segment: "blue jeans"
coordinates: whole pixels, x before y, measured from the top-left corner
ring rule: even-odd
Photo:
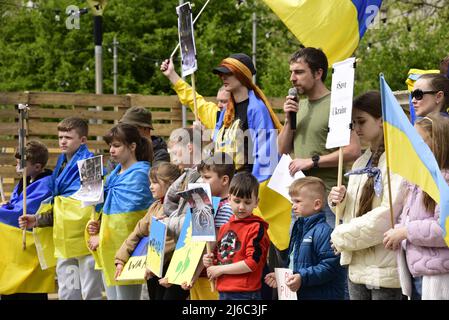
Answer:
[[[326,221],[331,227],[333,229],[335,229],[335,215],[332,211],[327,203],[323,209],[324,213],[325,213]]]
[[[335,215],[332,211],[327,203],[326,202],[325,208],[322,210],[325,212],[326,222],[330,225],[332,229],[335,229]],[[348,275],[348,269],[349,268],[345,267],[345,274],[346,278],[344,290],[344,299],[346,300],[350,300],[349,290],[348,283],[349,280]]]
[[[421,300],[422,292],[422,276],[419,277],[413,278],[412,279],[412,295],[411,300]]]
[[[261,295],[260,291],[255,291],[251,292],[219,292],[219,300],[261,300]]]

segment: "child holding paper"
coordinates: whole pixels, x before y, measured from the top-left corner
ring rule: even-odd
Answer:
[[[174,235],[177,240],[181,231],[185,216],[187,202],[179,196],[178,192],[185,191],[190,183],[196,182],[200,179],[200,175],[197,169],[197,165],[201,162],[201,136],[200,132],[192,128],[178,128],[171,133],[168,144],[171,158],[171,162],[177,165],[182,169],[183,173],[169,188],[166,195],[164,203],[164,213],[166,217],[164,221],[167,225],[167,233]]]
[[[129,259],[136,246],[142,238],[148,236],[151,224],[152,217],[158,218],[163,217],[163,203],[165,195],[170,185],[181,175],[181,171],[176,165],[169,163],[162,163],[157,166],[152,168],[149,175],[150,187],[153,197],[156,201],[150,206],[147,213],[136,225],[133,231],[124,242],[116,254],[115,258],[116,272],[115,277],[117,278],[121,273],[125,264]],[[179,286],[172,286],[168,288],[161,286],[158,282],[159,278],[153,274],[147,269],[145,276],[147,283],[150,300],[169,300],[175,292],[172,291],[180,290]],[[168,266],[176,244],[172,236],[167,236],[164,257],[164,274]]]
[[[198,166],[198,171],[200,172],[203,182],[209,184],[211,188],[211,192],[212,196],[221,198],[214,219],[216,234],[218,234],[220,227],[227,223],[232,216],[233,212],[228,199],[230,182],[234,176],[235,168],[232,157],[225,153],[217,151],[214,155],[207,158]],[[189,285],[185,284],[181,287],[186,290],[190,290],[190,300],[218,300],[218,295],[217,291],[211,292],[210,282],[207,277],[207,273],[204,269],[204,265],[200,261],[194,277]],[[211,243],[211,250],[214,249],[215,243]]]
[[[293,275],[286,280],[286,284],[292,291],[296,291],[298,300],[344,300],[345,270],[340,265],[339,256],[335,255],[330,244],[330,236],[333,229],[327,224],[324,210],[326,190],[324,183],[320,178],[309,176],[294,181],[289,189],[289,194],[293,203],[293,211],[297,219],[293,227],[288,251],[289,259],[287,267],[293,271]],[[277,287],[275,272],[266,275],[265,282],[271,287]]]
[[[115,264],[115,254],[123,242],[133,230],[136,224],[145,214],[153,201],[149,186],[148,173],[150,169],[150,164],[147,160],[152,158],[152,147],[146,138],[140,136],[138,129],[132,125],[121,123],[111,128],[104,138],[105,142],[109,144],[111,157],[120,164],[106,177],[105,188],[105,200],[103,206],[98,206],[97,210],[101,220],[90,220],[87,227],[90,236],[88,243],[89,249],[94,253],[97,265],[102,269],[106,292],[108,300],[139,300],[142,286],[136,281],[117,282],[115,278],[116,271]]]
[[[94,206],[81,207],[81,201],[70,197],[77,192],[80,187],[80,179],[77,161],[93,157],[93,153],[89,151],[87,146],[88,124],[86,120],[75,117],[70,117],[63,120],[57,125],[59,145],[61,152],[52,175],[51,183],[52,193],[52,210],[48,215],[47,212],[21,217],[21,222],[28,228],[53,226],[53,238],[55,250],[54,254],[57,258],[56,270],[58,282],[58,300],[101,300],[103,287],[100,272],[94,268],[95,262],[84,241],[84,235],[85,227],[94,212]]]
[[[394,253],[385,249],[382,243],[384,233],[391,227],[390,208],[387,181],[386,157],[384,143],[381,101],[381,94],[377,91],[369,91],[355,98],[353,105],[353,111],[354,129],[363,142],[369,146],[362,156],[357,159],[348,173],[349,177],[347,192],[345,186],[333,187],[329,195],[330,208],[335,211],[335,205],[340,203],[343,223],[337,226],[331,236],[333,245],[337,251],[342,253],[340,261],[342,265],[349,265],[349,276],[348,287],[351,300],[396,300],[401,299],[401,292],[397,269],[396,259]],[[393,206],[398,205],[401,199],[401,186],[403,179],[398,175],[390,173]],[[395,208],[394,212],[398,214],[400,210]]]
[[[197,170],[197,165],[201,160],[201,136],[200,132],[192,128],[178,128],[171,133],[168,144],[171,161],[181,169],[182,173],[169,187],[164,198],[163,209],[163,221],[167,226],[167,236],[173,237],[176,243],[181,232],[182,227],[184,223],[187,207],[187,203],[178,193],[187,189],[189,183],[199,182],[200,178],[200,174]],[[189,292],[182,290],[179,285],[174,285],[178,289],[170,291],[170,295],[164,298],[168,300],[184,300],[189,296]],[[159,284],[167,288],[173,284],[168,283],[168,279],[165,277],[159,280]]]
[[[208,277],[212,280],[217,279],[217,288],[220,300],[261,300],[261,279],[263,268],[266,262],[269,245],[269,240],[267,232],[268,224],[262,219],[252,213],[258,204],[258,196],[259,184],[256,178],[250,173],[243,172],[238,174],[232,179],[229,190],[229,201],[234,214],[227,223],[220,228],[214,253],[203,255],[203,263],[207,270]]]

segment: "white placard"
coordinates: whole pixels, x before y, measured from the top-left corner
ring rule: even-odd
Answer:
[[[298,300],[297,298],[297,294],[289,289],[285,283],[288,277],[289,277],[294,274],[293,273],[291,269],[285,268],[275,268],[275,275],[277,287],[278,295],[278,300]]]
[[[187,2],[175,8],[178,15],[178,32],[181,51],[182,63],[181,65],[182,69],[182,77],[186,77],[186,76],[191,74],[197,70],[196,47],[195,48],[194,32],[192,18],[192,14],[190,2]]]
[[[188,183],[188,190],[194,189],[197,188],[203,188],[208,196],[212,204],[212,196],[211,191],[210,184],[206,183]]]
[[[349,145],[351,132],[350,125],[352,121],[352,114],[353,94],[355,67],[355,58],[351,57],[343,61],[339,62],[333,64],[332,84],[331,95],[331,101],[328,128],[329,126],[329,132],[327,137],[326,146],[327,149],[341,147]]]
[[[103,156],[99,155],[90,158],[77,161],[77,164],[80,177],[80,189],[74,194],[70,197],[81,201],[81,208],[87,207],[87,206],[99,204],[104,202],[103,168]]]
[[[292,160],[289,154],[284,154],[281,158],[272,175],[268,184],[268,187],[273,190],[280,194],[291,202],[292,202],[288,192],[288,190],[293,181],[301,178],[306,177],[301,170],[295,173],[296,174],[292,177],[289,172],[289,165]]]

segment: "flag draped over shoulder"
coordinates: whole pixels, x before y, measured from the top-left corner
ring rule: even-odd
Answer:
[[[373,20],[381,5],[382,0],[292,0],[263,0],[283,22],[303,45],[313,47],[320,48],[326,53],[330,66],[335,62],[343,60],[351,56],[356,49],[368,26]]]
[[[0,294],[29,293],[44,293],[53,292],[55,288],[55,268],[47,268],[40,265],[33,235],[30,231],[26,231],[26,249],[22,250],[22,235],[23,231],[18,226],[18,218],[23,214],[23,194],[16,186],[8,203],[0,207],[0,250],[1,254],[0,263]],[[51,176],[48,175],[27,186],[27,214],[35,214],[43,200],[51,195],[50,184]]]
[[[52,190],[54,196],[61,196],[68,197],[77,192],[81,185],[80,181],[79,172],[77,164],[77,161],[90,158],[95,155],[91,152],[90,152],[85,144],[82,144],[76,152],[67,164],[67,158],[65,154],[61,154],[58,159],[57,163],[53,172],[53,179]],[[65,162],[66,164],[64,168]]]
[[[424,191],[430,195],[440,206],[440,223],[445,233],[445,241],[449,245],[449,238],[446,231],[449,227],[449,187],[443,177],[431,150],[411,124],[400,106],[382,75],[380,77],[380,84],[382,100],[383,124],[387,165],[392,171],[400,175],[411,183],[418,185]]]
[[[94,214],[94,206],[81,207],[81,202],[70,197],[80,188],[80,179],[77,161],[90,158],[95,155],[87,149],[89,148],[83,143],[72,157],[68,163],[66,163],[67,159],[65,154],[61,154],[58,159],[53,175],[53,183],[52,187],[53,195],[53,209],[54,219],[53,234],[55,250],[55,256],[59,258],[69,258],[87,255],[89,251],[85,245],[84,240],[84,229],[91,216]]]
[[[100,231],[99,235],[100,239],[100,243],[98,248],[94,255],[97,266],[103,270],[107,286],[144,283],[142,281],[132,282],[124,281],[118,282],[114,280],[115,272],[115,254],[129,235],[134,229],[137,223],[146,213],[153,201],[152,195],[150,191],[148,173],[150,169],[150,162],[142,161],[138,161],[120,175],[121,165],[117,166],[106,179],[105,190],[105,201],[102,207],[97,207],[102,214]]]
[[[279,194],[268,187],[268,183],[277,164],[279,159],[277,144],[277,131],[281,129],[279,121],[274,121],[271,113],[263,100],[257,97],[253,90],[248,90],[249,101],[247,113],[248,129],[249,134],[244,133],[249,136],[252,146],[252,153],[248,156],[252,163],[252,173],[257,179],[259,183],[259,205],[253,213],[261,217],[269,224],[268,233],[271,241],[278,249],[282,250],[288,248],[289,240],[289,230],[291,219],[291,205],[289,201]],[[223,124],[225,112],[223,110],[217,123],[214,137],[215,145],[215,152],[219,151],[234,154],[244,150],[242,146],[241,150],[238,145],[243,146],[244,142],[244,134],[239,134],[239,130],[235,130],[234,134],[230,134],[233,130],[225,129]],[[241,162],[245,156],[241,153],[240,157],[235,158],[236,165],[243,162]]]

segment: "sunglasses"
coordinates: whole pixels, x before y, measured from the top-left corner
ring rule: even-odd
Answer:
[[[420,89],[415,89],[415,90],[411,92],[411,97],[416,99],[417,100],[422,100],[425,93],[426,94],[434,94],[438,92],[439,91],[424,91]]]

